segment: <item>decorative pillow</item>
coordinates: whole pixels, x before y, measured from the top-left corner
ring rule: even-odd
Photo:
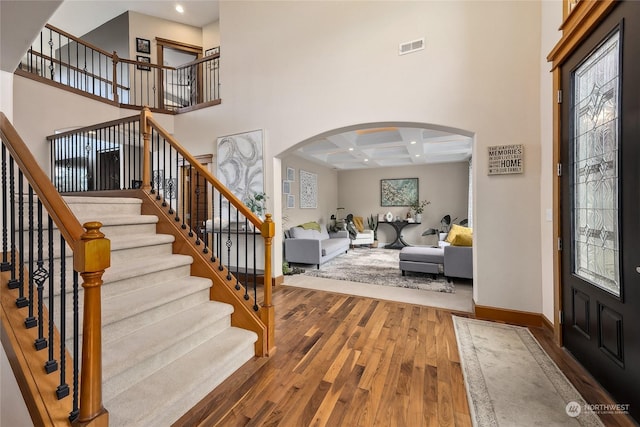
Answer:
[[[364,226],[363,217],[353,217],[353,222],[357,231],[359,232],[363,232],[364,230]]]
[[[451,243],[452,243],[455,238],[458,234],[465,234],[472,235],[472,229],[467,227],[464,227],[453,223],[445,241]]]
[[[321,229],[320,225],[316,222],[309,222],[305,223],[298,226],[301,227],[304,229],[308,229],[315,230],[319,232],[321,231]]]
[[[472,235],[470,234],[457,234],[451,243],[452,246],[472,246]]]

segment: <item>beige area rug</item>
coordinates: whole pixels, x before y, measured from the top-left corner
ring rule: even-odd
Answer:
[[[599,418],[585,407],[585,401],[536,341],[527,328],[453,316],[453,319],[473,424],[480,427],[491,426],[603,426]]]
[[[321,265],[319,269],[311,267],[306,269],[305,275],[310,276],[339,280],[413,289],[417,289],[449,293],[455,292],[453,283],[448,282],[441,274],[434,279],[430,274],[407,272],[404,277],[399,269],[399,251],[391,249],[355,248]]]

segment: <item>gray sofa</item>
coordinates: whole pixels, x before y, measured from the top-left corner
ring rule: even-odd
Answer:
[[[451,278],[453,277],[471,279],[473,278],[473,258],[472,247],[466,246],[446,246],[437,248],[421,247],[406,247],[402,249],[399,255],[399,266],[403,276],[408,271],[438,274],[442,265],[444,277]]]
[[[310,229],[305,229],[299,226],[290,228],[285,235],[284,246],[285,258],[288,263],[315,264],[319,268],[321,264],[343,253],[347,252],[350,246],[350,241],[348,231],[341,231],[329,233],[324,225],[320,224],[321,231]]]

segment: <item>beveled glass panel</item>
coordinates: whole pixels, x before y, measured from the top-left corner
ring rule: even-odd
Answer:
[[[573,154],[573,228],[572,232],[574,256],[573,273],[584,280],[617,296],[620,294],[618,219],[618,161],[619,71],[620,35],[617,31],[573,72],[573,124],[572,134]]]

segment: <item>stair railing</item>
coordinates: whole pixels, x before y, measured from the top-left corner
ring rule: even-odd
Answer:
[[[274,334],[274,307],[272,301],[272,247],[275,227],[270,214],[266,214],[264,220],[258,217],[205,167],[154,120],[149,109],[145,108],[141,113],[141,127],[144,138],[144,158],[142,178],[142,189],[153,196],[156,201],[193,242],[203,256],[218,272],[223,281],[232,286],[259,316],[266,328],[266,339],[259,339],[263,344],[263,349],[258,349],[258,355],[266,354],[275,347]],[[262,295],[257,294],[261,283]],[[261,295],[262,305],[258,304]]]
[[[110,243],[100,231],[101,223],[89,222],[81,225],[36,161],[8,119],[0,112],[2,212],[2,246],[0,302],[2,306],[2,342],[35,425],[59,425],[66,424],[108,426],[108,414],[102,405],[101,294],[102,275],[110,263]],[[83,315],[80,319],[80,300],[79,275],[82,279],[83,297]],[[66,261],[72,258],[72,265]]]
[[[185,244],[174,245],[181,253],[193,256],[208,266],[206,271],[195,266],[196,274],[203,277],[216,276],[234,292],[225,294],[220,286],[213,284],[211,299],[232,303],[236,309],[231,321],[234,325],[255,331],[259,336],[255,354],[266,355],[273,345],[273,329],[271,288],[263,285],[272,281],[271,259],[273,227],[270,217],[258,218],[233,194],[170,135],[155,122],[148,110],[142,114],[48,136],[51,146],[52,180],[60,193],[99,192],[110,190],[145,190],[142,194],[134,193],[130,194],[150,202],[150,211],[144,213],[165,217],[173,227],[162,229],[164,223],[159,223],[158,231],[183,239]]]
[[[140,108],[147,106],[160,112],[180,112],[220,104],[219,62],[220,54],[209,55],[179,67],[171,67],[118,57],[116,52],[111,53],[104,50],[51,25],[47,24],[26,53],[18,67],[16,74],[43,82],[86,96],[123,107]],[[140,59],[150,57],[140,56]]]

